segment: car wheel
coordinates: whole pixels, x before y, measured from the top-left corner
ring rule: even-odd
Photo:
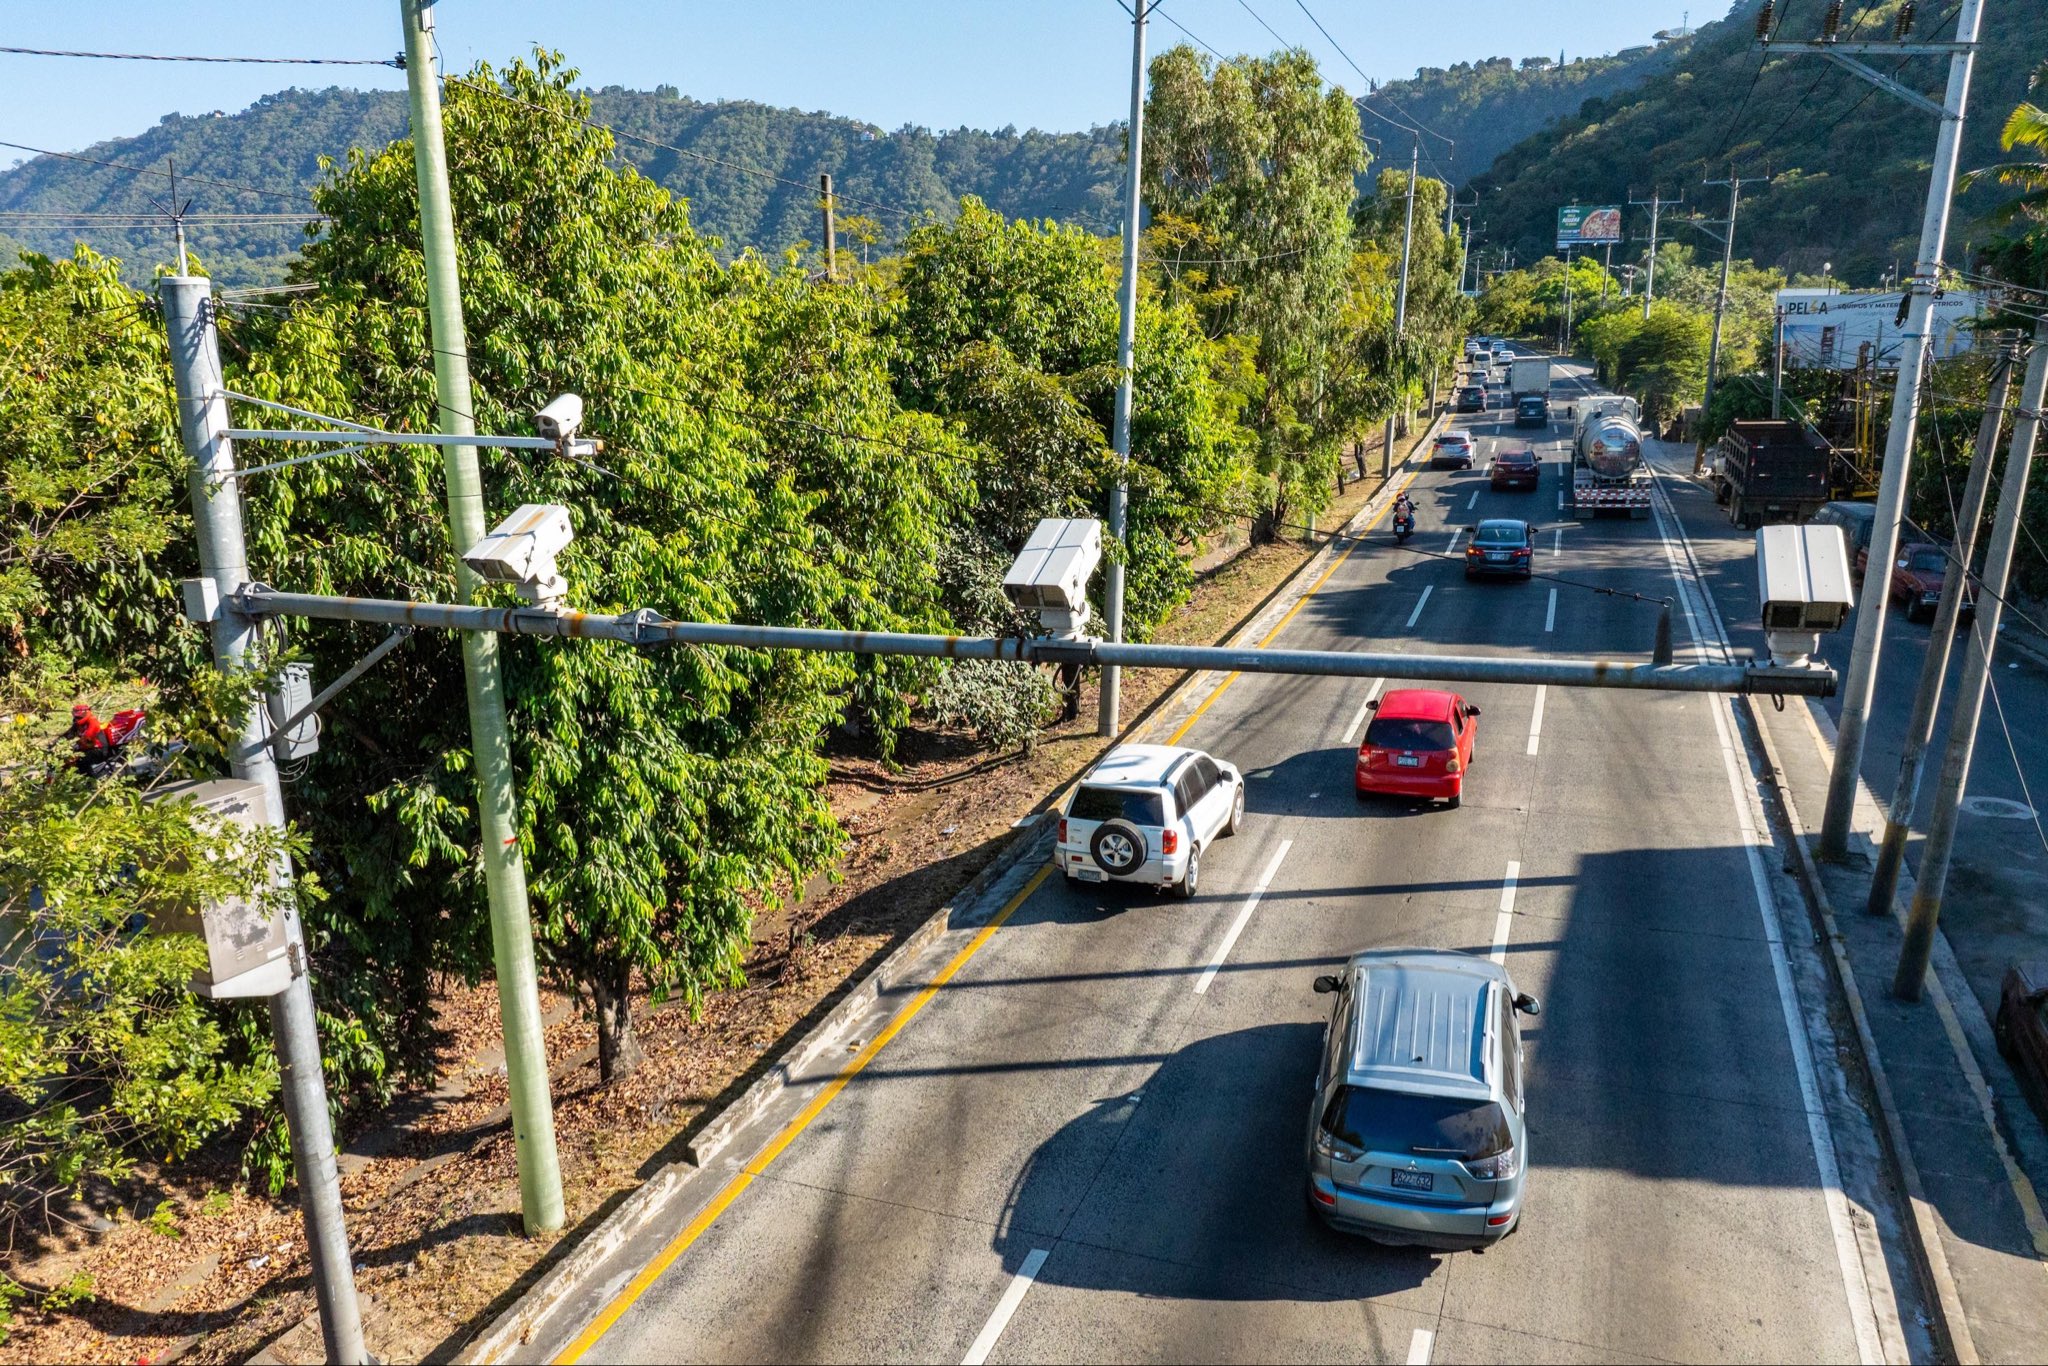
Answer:
[[[1142,832],[1128,821],[1117,819],[1102,823],[1091,836],[1090,851],[1097,864],[1112,876],[1125,876],[1136,873],[1146,860],[1146,841]]]
[[[1175,886],[1176,893],[1182,900],[1193,899],[1198,892],[1199,882],[1200,849],[1199,845],[1191,844],[1186,868],[1183,877]]]
[[[1245,791],[1242,779],[1236,785],[1231,812],[1224,829],[1225,836],[1235,836],[1242,827],[1245,802]]]
[[[1460,788],[1460,791],[1453,794],[1449,797],[1446,804],[1448,809],[1457,809],[1461,806],[1462,800],[1462,792]]]

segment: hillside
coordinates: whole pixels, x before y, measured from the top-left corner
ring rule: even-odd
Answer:
[[[1456,144],[1455,154],[1439,168],[1461,187],[1486,171],[1498,155],[1547,127],[1552,121],[1577,113],[1587,100],[1610,98],[1672,69],[1689,43],[1682,40],[1634,48],[1608,56],[1571,58],[1562,66],[1549,56],[1523,58],[1520,63],[1505,57],[1419,70],[1413,78],[1381,84],[1376,98],[1363,101],[1365,131],[1384,142],[1383,155],[1390,158],[1406,151],[1407,135],[1370,111],[1406,122],[1414,120]],[[1445,148],[1432,139],[1424,149],[1442,158]]]
[[[1509,246],[1524,263],[1552,251],[1556,208],[1563,203],[1613,203],[1659,191],[1684,197],[1687,211],[1725,217],[1727,190],[1702,184],[1709,177],[1776,175],[1772,184],[1744,185],[1736,252],[1789,271],[1818,273],[1829,262],[1836,276],[1869,283],[1894,262],[1910,264],[1924,202],[1934,118],[1817,57],[1774,53],[1763,65],[1753,39],[1757,0],[1744,0],[1727,19],[1706,26],[1679,52],[1669,75],[1606,97],[1506,151],[1474,184],[1488,202],[1488,248]],[[1996,161],[1998,127],[2026,93],[2027,72],[2048,57],[2048,5],[2000,6],[1975,64],[1962,167]],[[1881,69],[1939,100],[1947,65],[1938,58],[1874,59]],[[1962,260],[1983,213],[2003,192],[1987,185],[1962,200],[1952,230],[1950,260]],[[1881,0],[1860,10],[1863,38],[1889,38],[1896,0]],[[1950,37],[1953,6],[1923,6],[1917,38]],[[1820,6],[1792,6],[1780,39],[1814,37]],[[1706,235],[1675,226],[1676,240],[1718,251]],[[1624,222],[1631,238],[1647,231],[1646,214],[1630,211]]]
[[[904,129],[889,133],[849,119],[737,101],[705,103],[683,98],[668,87],[646,92],[609,88],[593,93],[594,117],[627,133],[697,154],[695,158],[621,139],[620,157],[690,201],[696,224],[735,249],[773,250],[820,237],[814,186],[819,172],[832,172],[846,213],[871,215],[890,239],[920,215],[952,213],[961,195],[975,194],[1008,215],[1070,219],[1104,230],[1114,224],[1123,135],[1114,125],[1085,133]],[[279,214],[307,204],[299,190],[320,178],[319,158],[380,145],[405,132],[403,95],[332,88],[280,91],[237,113],[167,117],[147,132],[85,150],[98,161],[161,167],[174,158],[196,221],[209,214]],[[78,214],[151,214],[166,181],[72,160],[38,157],[0,175],[0,211]],[[283,217],[273,221],[190,225],[187,239],[217,277],[237,284],[277,280],[301,239],[300,223]],[[141,279],[171,252],[169,224],[51,223],[0,220],[0,229],[37,250],[67,252],[75,236],[123,259],[130,279]],[[767,170],[774,179],[731,169],[739,165]],[[206,179],[273,192],[232,189]]]

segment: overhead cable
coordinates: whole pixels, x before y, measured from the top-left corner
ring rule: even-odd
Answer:
[[[219,56],[100,52],[73,50],[53,50],[22,47],[0,46],[0,54],[44,56],[51,57],[191,63],[303,65],[316,66],[379,66],[402,69],[404,63],[398,58],[373,59]]]
[[[152,167],[129,165],[71,153],[53,151],[8,141],[0,140],[0,146],[28,152],[40,156],[46,156],[119,170],[139,175],[148,175],[168,179],[173,178],[169,171]],[[311,196],[311,188],[301,188],[295,193],[261,188],[244,184],[184,173],[174,176],[178,181],[208,185],[277,198],[292,199]]]

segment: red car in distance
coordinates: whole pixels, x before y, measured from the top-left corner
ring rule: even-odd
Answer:
[[[1356,758],[1355,789],[1360,800],[1373,793],[1443,800],[1453,809],[1461,804],[1463,782],[1473,760],[1479,709],[1454,692],[1430,689],[1399,689],[1370,704],[1375,716],[1367,729]]]

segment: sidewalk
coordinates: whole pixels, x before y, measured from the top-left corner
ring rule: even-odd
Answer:
[[[1865,910],[1881,809],[1866,783],[1859,794],[1850,862],[1823,866],[1811,860],[1811,835],[1824,805],[1834,731],[1824,711],[1794,702],[1781,711],[1754,705],[1801,877],[1845,990],[1881,1110],[1880,1127],[1903,1179],[1921,1273],[1942,1321],[1932,1326],[1948,1357],[1957,1362],[2032,1362],[2048,1354],[2048,1231],[2037,1190],[2048,1174],[2048,1140],[1992,1040],[1990,1026],[1944,935],[1938,938],[1924,1000],[1911,1006],[1889,994],[1913,883],[1905,877],[1893,916],[1870,916]]]

